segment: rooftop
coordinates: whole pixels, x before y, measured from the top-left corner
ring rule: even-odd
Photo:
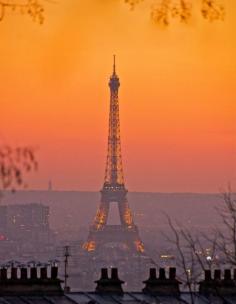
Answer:
[[[191,298],[189,293],[182,293],[180,298],[171,297],[165,296],[153,296],[147,295],[141,292],[126,292],[122,295],[111,295],[113,294],[106,295],[102,295],[95,292],[74,292],[76,293],[71,293],[60,296],[10,296],[0,297],[0,304],[32,304],[30,303],[40,304],[79,304],[136,304],[140,303],[145,304],[191,304]],[[208,298],[198,294],[194,294],[194,304],[236,304],[236,296],[228,296],[223,299],[216,297],[212,297]]]
[[[169,268],[168,272],[163,268],[159,269],[158,276],[155,268],[151,268],[149,278],[143,282],[144,286],[143,290],[139,292],[131,292],[123,291],[122,285],[125,282],[119,279],[117,268],[112,268],[109,275],[108,268],[101,268],[101,276],[96,282],[96,287],[95,291],[88,292],[84,291],[74,292],[70,292],[69,288],[65,288],[66,292],[64,292],[61,285],[62,281],[58,278],[58,267],[53,263],[49,268],[49,273],[45,265],[36,266],[32,265],[27,269],[25,265],[17,267],[13,266],[10,267],[10,277],[7,273],[7,267],[3,265],[0,271],[0,304],[41,304],[45,303],[54,304],[68,304],[72,303],[77,304],[134,304],[138,303],[145,304],[236,304],[236,269],[225,269],[223,275],[219,269],[214,271],[214,277],[210,270],[205,270],[205,278],[199,282],[199,292],[192,293],[188,292],[182,292],[180,289],[181,282],[176,278],[176,268]]]

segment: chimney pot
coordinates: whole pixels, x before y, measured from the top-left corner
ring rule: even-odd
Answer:
[[[23,280],[27,280],[27,268],[21,268],[21,279]]]
[[[217,280],[221,280],[221,270],[220,269],[216,269],[214,272],[214,279]]]
[[[182,283],[175,279],[176,275],[176,268],[173,267],[169,269],[169,276],[168,280],[166,277],[166,273],[164,268],[159,268],[159,277],[157,280],[156,275],[156,269],[151,267],[150,271],[150,275],[148,279],[142,282],[146,285],[143,289],[144,294],[145,293],[152,294],[160,296],[179,296],[180,292],[179,285]]]
[[[211,279],[211,270],[206,270],[204,271],[205,275],[205,281],[209,282]]]
[[[47,279],[47,267],[43,267],[41,268],[40,269],[40,278],[44,280],[45,279]]]
[[[17,280],[17,268],[16,267],[12,267],[11,270],[11,279],[13,280]]]
[[[160,268],[159,271],[159,279],[165,280],[166,278],[165,269],[164,268]]]
[[[1,270],[0,268],[0,280],[3,281],[7,280],[7,269],[6,268],[2,268]]]
[[[169,272],[169,279],[174,280],[176,279],[176,268],[174,267],[170,267]]]
[[[31,267],[30,270],[30,279],[37,279],[37,268],[35,267]]]
[[[224,279],[227,280],[231,280],[231,270],[229,269],[225,269],[224,272]]]
[[[101,271],[101,279],[108,279],[108,269],[106,268],[102,268]]]
[[[118,269],[116,268],[112,268],[111,271],[111,279],[115,280],[119,280],[118,275]]]
[[[58,275],[58,267],[54,266],[52,266],[51,269],[51,278],[53,279],[57,279]]]
[[[149,278],[149,279],[153,280],[157,279],[156,274],[156,268],[150,268],[149,273],[150,273]]]
[[[111,271],[111,278],[108,278],[108,269],[106,268],[102,268],[101,271],[101,278],[98,280],[94,282],[97,283],[96,290],[97,292],[102,293],[115,293],[122,294],[123,292],[122,285],[124,282],[119,279],[118,276],[118,269],[116,268],[112,268]]]
[[[234,275],[233,273],[234,279],[235,281],[236,279],[236,269],[234,269]]]

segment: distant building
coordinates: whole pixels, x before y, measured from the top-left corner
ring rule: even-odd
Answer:
[[[22,204],[16,205],[0,206],[0,240],[8,239],[9,240],[30,240],[28,241],[36,240],[34,241],[40,240],[46,235],[50,232],[49,221],[49,207],[41,204],[33,203],[35,204]]]
[[[48,191],[52,191],[53,190],[52,181],[50,180],[48,184]]]

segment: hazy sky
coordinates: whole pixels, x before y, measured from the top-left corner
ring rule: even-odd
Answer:
[[[28,180],[31,188],[47,188],[48,180],[52,180],[54,189],[100,190],[103,182],[105,166],[108,122],[109,96],[108,80],[112,70],[112,54],[117,54],[117,70],[121,81],[120,96],[121,134],[124,169],[127,188],[134,191],[203,192],[217,191],[229,181],[236,186],[236,34],[236,0],[223,0],[227,5],[227,17],[225,22],[207,23],[196,10],[189,26],[175,23],[164,31],[150,21],[149,11],[144,3],[133,12],[120,0],[58,0],[56,4],[46,3],[46,19],[43,26],[33,23],[28,16],[22,16],[10,12],[0,24],[0,60],[1,64],[0,81],[1,103],[0,144],[31,145],[40,147],[37,153],[40,165],[39,171]]]

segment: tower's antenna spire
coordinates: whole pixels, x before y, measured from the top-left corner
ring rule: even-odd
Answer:
[[[113,55],[113,73],[115,76],[116,72],[116,55]]]

